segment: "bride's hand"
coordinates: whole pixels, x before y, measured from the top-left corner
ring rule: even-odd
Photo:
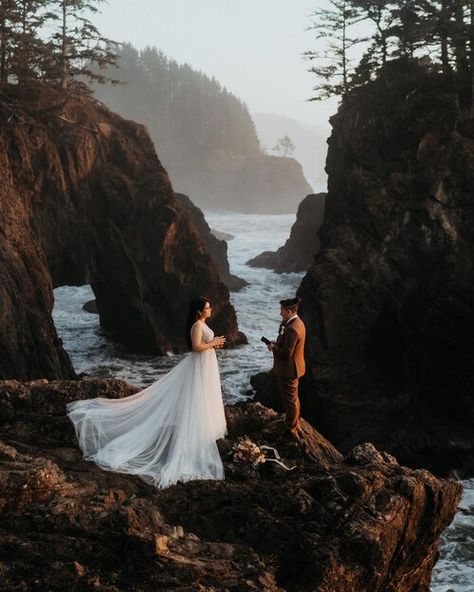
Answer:
[[[214,347],[217,348],[221,348],[224,346],[226,339],[224,336],[219,336],[215,338],[214,338],[212,342]]]

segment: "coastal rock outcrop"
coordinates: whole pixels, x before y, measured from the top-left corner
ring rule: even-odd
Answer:
[[[471,120],[461,120],[455,95],[435,76],[421,69],[397,71],[396,62],[385,76],[348,96],[333,119],[326,167],[329,177],[324,220],[319,232],[322,247],[298,290],[303,300],[302,314],[308,329],[308,375],[302,391],[309,402],[308,418],[343,451],[349,451],[357,442],[368,441],[395,454],[401,462],[442,472],[455,468],[468,474],[474,473],[474,366],[472,355],[474,348],[474,142]]]
[[[196,481],[159,491],[136,478],[103,471],[83,460],[76,444],[73,429],[64,412],[67,401],[95,396],[124,397],[136,390],[121,381],[51,382],[43,380],[27,383],[0,381],[0,515],[1,519],[0,566],[3,590],[61,589],[127,592],[131,589],[187,591],[279,592],[342,591],[428,592],[431,571],[438,555],[440,536],[453,517],[462,489],[456,481],[437,479],[426,470],[411,470],[400,466],[394,458],[366,443],[357,447],[344,457],[305,421],[302,439],[296,442],[284,436],[281,416],[258,404],[243,403],[226,409],[229,436],[219,444],[226,471],[226,481]],[[277,449],[289,470],[272,461],[256,465],[233,460],[232,449],[245,438]]]
[[[249,260],[246,264],[252,267],[260,267],[272,269],[279,273],[286,273],[307,271],[319,250],[320,242],[318,236],[318,231],[324,217],[324,202],[326,194],[310,194],[300,203],[298,207],[296,220],[291,229],[290,236],[286,243],[275,252],[266,251]]]
[[[291,213],[295,211],[300,198],[311,191],[300,163],[293,158],[265,154],[247,106],[237,97],[221,86],[217,80],[166,57],[155,48],[148,47],[140,52],[126,42],[121,47],[118,67],[113,73],[113,78],[124,83],[119,85],[94,84],[95,96],[115,112],[146,125],[152,139],[159,148],[160,156],[171,178],[176,191],[192,196],[193,202],[203,209],[221,209],[250,213]]]
[[[195,206],[189,197],[183,194],[176,193],[176,196],[183,207],[188,211],[195,226],[198,232],[210,254],[212,259],[216,266],[219,275],[219,279],[228,287],[230,291],[237,291],[249,284],[246,281],[230,273],[228,257],[227,256],[227,241],[219,238],[211,230],[204,216],[202,210]]]
[[[313,192],[305,177],[301,164],[293,158],[260,154],[255,154],[241,159],[240,166],[232,167],[228,171],[224,170],[220,171],[223,180],[227,177],[226,185],[230,188],[228,197],[224,190],[220,191],[220,195],[226,195],[226,199],[221,199],[218,203],[214,202],[213,207],[222,207],[227,209],[259,214],[286,214],[294,212],[301,196]],[[214,160],[219,163],[219,157]]]
[[[31,88],[28,93],[11,84],[3,89],[0,105],[0,204],[2,215],[0,238],[0,314],[0,378],[72,377],[73,369],[57,335],[51,316],[53,305],[53,287],[89,283],[95,293],[101,324],[128,347],[136,350],[162,353],[182,350],[185,345],[184,325],[190,298],[203,293],[213,300],[215,330],[228,336],[228,343],[240,343],[244,338],[238,331],[235,312],[229,301],[229,291],[219,278],[209,252],[186,211],[176,198],[165,170],[161,165],[146,129],[136,123],[124,120],[88,97],[65,99],[51,90]]]

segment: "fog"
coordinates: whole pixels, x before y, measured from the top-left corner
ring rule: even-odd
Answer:
[[[278,201],[286,204],[292,212],[306,192],[325,190],[324,162],[330,128],[328,120],[337,108],[337,99],[310,102],[317,79],[308,70],[311,64],[303,58],[303,52],[315,48],[314,32],[310,31],[311,13],[325,3],[320,0],[204,0],[198,3],[194,0],[112,0],[102,5],[100,14],[94,15],[94,22],[105,37],[130,43],[139,50],[153,45],[174,61],[187,64],[218,82],[246,104],[253,118],[263,151],[270,156],[274,155],[272,147],[278,138],[289,135],[296,146],[294,155],[303,166],[304,178],[287,162],[276,179],[277,166],[269,158],[238,167],[239,155],[227,154],[225,177],[219,165],[214,169],[217,150],[223,148],[214,144],[200,164],[194,166],[195,147],[177,137],[168,143],[154,121],[153,98],[146,99],[147,104],[125,107],[120,95],[121,90],[99,92],[99,98],[126,117],[142,120],[148,127],[177,190],[190,194],[197,204],[206,207],[224,203],[218,195],[226,194],[230,204],[237,204],[245,211],[254,203],[272,203],[274,211],[281,211]],[[244,176],[252,177],[248,184],[248,195],[239,195],[234,186],[241,186]],[[180,120],[191,120],[193,113],[179,115]],[[257,184],[252,180],[263,175],[264,181]],[[257,173],[259,167],[264,169],[262,174]],[[186,154],[178,153],[181,146]]]
[[[306,29],[312,23],[309,14],[324,3],[318,0],[208,0],[112,0],[107,4],[103,4],[99,15],[93,19],[105,35],[113,39],[130,42],[139,49],[147,45],[155,45],[170,57],[180,62],[187,62],[194,68],[216,78],[230,91],[246,102],[251,112],[272,113],[289,117],[312,125],[325,126],[337,103],[335,99],[321,103],[308,103],[315,81],[313,75],[308,72],[309,64],[302,56],[303,52],[314,47],[314,34]]]

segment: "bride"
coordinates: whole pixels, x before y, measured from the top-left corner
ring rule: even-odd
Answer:
[[[86,460],[93,461],[104,470],[134,474],[159,488],[167,487],[179,481],[183,482],[196,479],[224,479],[224,469],[215,440],[225,436],[227,431],[215,348],[223,347],[226,339],[222,336],[216,337],[206,323],[212,312],[211,305],[206,298],[201,297],[191,303],[187,326],[187,337],[191,352],[167,374],[151,385],[138,393],[122,399],[99,398],[75,401],[67,405],[67,412],[74,426],[79,444]]]

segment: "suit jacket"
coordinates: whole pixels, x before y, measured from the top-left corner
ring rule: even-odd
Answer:
[[[274,358],[273,372],[278,376],[298,378],[304,375],[305,371],[305,366],[304,349],[306,332],[304,322],[298,317],[294,317],[284,328],[283,332],[278,338],[275,346],[272,351]]]

